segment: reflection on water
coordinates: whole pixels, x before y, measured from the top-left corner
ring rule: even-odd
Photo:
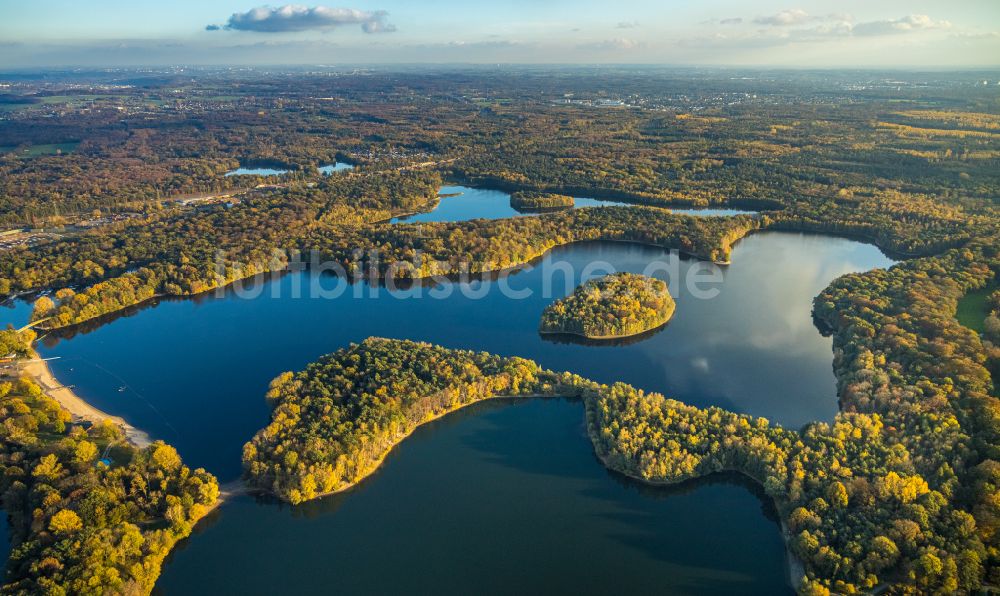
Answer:
[[[237,593],[241,594],[304,593],[331,590],[345,594],[432,593],[436,594],[665,593],[786,594],[782,543],[771,510],[753,493],[733,481],[710,480],[669,489],[644,486],[607,471],[594,456],[583,426],[583,409],[580,403],[555,399],[482,403],[421,428],[390,456],[381,470],[352,491],[298,507],[278,506],[243,497],[223,507],[213,522],[200,527],[193,538],[171,556],[158,587],[166,593]]]
[[[669,321],[655,328],[637,334],[624,337],[604,339],[592,339],[581,335],[570,333],[538,333],[543,340],[555,343],[580,345],[594,347],[621,347],[645,341],[663,331],[669,323]]]

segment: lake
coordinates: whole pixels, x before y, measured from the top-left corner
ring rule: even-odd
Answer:
[[[893,264],[879,249],[850,240],[781,232],[763,232],[738,242],[729,267],[716,268],[720,280],[691,289],[682,281],[709,265],[661,249],[621,243],[581,243],[553,250],[531,268],[500,279],[393,290],[302,273],[261,280],[197,299],[163,301],[69,338],[48,337],[40,347],[57,377],[93,404],[176,446],[189,465],[206,467],[226,482],[239,477],[241,445],[269,420],[263,396],[269,381],[282,371],[300,369],[323,354],[373,335],[413,339],[534,359],[547,368],[575,372],[601,382],[625,381],[700,406],[714,405],[759,415],[793,428],[813,420],[832,420],[837,410],[831,339],[820,336],[810,317],[812,298],[839,275]],[[488,590],[542,592],[565,587],[585,593],[620,590],[763,593],[787,591],[778,526],[761,513],[762,500],[737,482],[707,483],[671,490],[642,489],[601,468],[583,432],[582,404],[540,399],[515,406],[476,408],[426,427],[399,447],[383,470],[351,492],[293,509],[240,498],[224,506],[165,567],[162,587],[169,593],[210,592],[213,588],[262,593],[279,589],[360,591],[366,585],[383,592],[428,591],[432,585],[449,594]],[[597,345],[548,341],[536,332],[543,307],[568,293],[588,275],[617,271],[643,272],[650,262],[661,265],[652,275],[669,279],[678,309],[669,325],[637,342]],[[340,295],[329,299],[295,297],[297,285],[306,296],[312,288]],[[531,291],[523,300],[507,296],[512,291]],[[713,299],[697,297],[704,290],[719,290]]]
[[[498,190],[475,188],[459,185],[443,186],[438,193],[442,196],[437,206],[429,212],[392,218],[391,223],[407,223],[465,221],[473,219],[502,219],[514,217],[537,215],[537,213],[520,212],[510,206],[510,193]],[[707,216],[720,215],[727,216],[753,212],[731,209],[672,209],[672,212],[696,216]],[[574,198],[575,208],[630,205],[631,203],[584,198]]]
[[[290,170],[271,167],[261,166],[254,164],[249,164],[230,171],[225,174],[226,177],[241,175],[275,176],[286,174]],[[334,162],[336,163],[321,166],[317,169],[324,175],[329,175],[337,172],[354,169],[354,165],[341,162]]]
[[[352,170],[355,166],[352,164],[341,162],[336,162],[333,164],[320,166],[318,169],[321,173],[325,175],[329,175],[334,173],[343,171]]]
[[[285,169],[280,169],[268,167],[244,167],[240,167],[230,171],[225,174],[226,177],[242,175],[273,176],[282,175],[288,173],[289,170]]]
[[[773,517],[762,514],[762,501],[745,487],[726,482],[694,484],[668,490],[644,487],[608,472],[594,457],[582,423],[580,403],[552,399],[480,404],[418,429],[386,462],[378,473],[355,490],[298,507],[261,504],[246,496],[225,505],[215,520],[204,524],[169,559],[157,588],[168,594],[285,594],[333,592],[340,594],[646,594],[676,592],[774,595],[792,592],[785,584],[783,545]]]

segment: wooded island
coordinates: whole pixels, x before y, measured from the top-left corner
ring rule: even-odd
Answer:
[[[526,212],[555,210],[569,208],[573,208],[575,204],[573,197],[559,194],[529,191],[519,191],[511,194],[510,203],[511,207],[516,210]]]
[[[676,306],[665,281],[630,273],[618,273],[589,281],[577,287],[571,295],[548,306],[543,313],[539,331],[544,334],[570,334],[592,339],[611,339],[637,335],[660,327],[668,322],[673,314]]]

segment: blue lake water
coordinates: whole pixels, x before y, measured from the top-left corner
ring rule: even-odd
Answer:
[[[225,176],[249,175],[268,176],[274,176],[286,174],[290,170],[270,167],[258,167],[249,165],[237,168],[226,173]],[[329,175],[334,173],[353,169],[354,165],[342,162],[334,162],[336,163],[321,166],[317,169],[324,175]]]
[[[340,162],[336,162],[335,164],[321,166],[317,169],[324,175],[329,175],[334,173],[353,169],[354,165],[348,163]]]
[[[225,174],[226,177],[242,175],[275,176],[287,173],[290,170],[284,169],[280,169],[265,167],[241,167],[230,171]]]
[[[58,378],[90,402],[175,445],[189,465],[206,467],[227,482],[239,477],[241,445],[269,420],[263,396],[269,381],[284,370],[298,370],[321,355],[370,336],[405,338],[535,359],[546,368],[571,371],[602,382],[624,381],[700,406],[714,405],[762,416],[794,428],[812,420],[831,420],[837,410],[830,338],[820,336],[810,319],[811,299],[838,275],[892,264],[877,248],[846,239],[765,231],[738,242],[729,267],[717,268],[718,282],[698,284],[695,290],[719,290],[713,298],[700,298],[683,280],[709,266],[660,249],[619,243],[581,243],[553,250],[534,266],[505,278],[391,290],[301,272],[262,280],[196,299],[163,301],[70,336],[45,338],[40,348]],[[786,591],[782,545],[775,523],[762,514],[760,497],[732,482],[701,484],[673,490],[654,490],[624,481],[600,467],[582,430],[582,404],[538,399],[517,406],[477,409],[434,423],[401,445],[380,472],[353,491],[301,507],[278,506],[241,498],[222,507],[166,566],[161,586],[169,593],[272,593],[286,586],[296,591],[419,592],[440,586],[440,593],[573,591],[604,593],[620,590],[698,593],[775,593]],[[536,333],[541,310],[587,277],[612,271],[646,272],[670,280],[678,309],[668,326],[638,342],[594,346],[550,341]],[[10,321],[23,319],[25,307],[0,311]],[[308,298],[320,291],[338,296]],[[509,291],[531,294],[517,299]]]

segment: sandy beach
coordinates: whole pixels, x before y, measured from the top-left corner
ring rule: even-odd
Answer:
[[[122,428],[128,440],[137,447],[144,447],[152,443],[149,436],[144,432],[134,427],[120,417],[110,415],[96,408],[81,398],[70,388],[66,387],[55,378],[46,362],[33,350],[30,360],[21,364],[19,368],[21,376],[26,376],[31,379],[43,389],[44,393],[56,401],[71,414],[74,420],[85,420],[96,424],[109,419]]]

